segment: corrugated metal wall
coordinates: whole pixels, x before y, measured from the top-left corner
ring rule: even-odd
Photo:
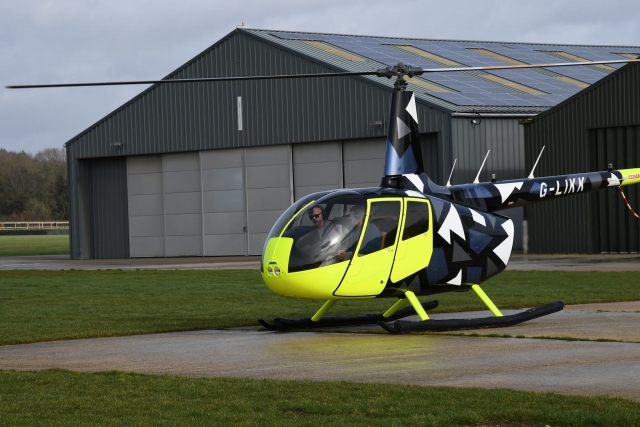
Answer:
[[[640,124],[640,66],[631,63],[533,120],[531,124],[525,126],[525,145],[527,170],[532,167],[542,147],[547,146],[536,170],[536,176],[576,173],[597,170],[605,170],[608,163],[613,163],[614,168],[635,167],[640,166],[637,147],[638,142],[632,143],[628,147],[636,147],[635,153],[616,150],[603,157],[598,155],[597,140],[593,135],[608,133],[607,129],[619,127],[632,127]],[[584,194],[534,205],[528,208],[529,250],[533,253],[591,253],[608,252],[615,248],[625,251],[620,240],[623,235],[630,234],[631,239],[640,240],[640,235],[630,227],[623,231],[604,229],[600,222],[600,209],[611,211],[619,209],[613,205],[623,204],[616,190],[604,190],[611,193],[616,192],[616,197],[599,193]],[[599,144],[614,144],[615,138]],[[609,224],[608,220],[602,219],[603,224]],[[607,246],[600,246],[606,240]],[[601,207],[603,203],[607,204],[606,208]]]
[[[479,124],[473,125],[470,118],[453,118],[452,127],[451,163],[445,165],[447,177],[451,170],[453,159],[458,159],[451,183],[458,184],[472,182],[475,178],[488,150],[492,150],[480,175],[480,181],[491,181],[491,173],[495,173],[498,180],[516,179],[524,177],[529,173],[525,171],[524,135],[523,126],[519,124],[517,118],[481,118]]]
[[[75,160],[75,168],[68,165],[70,206],[75,209],[70,209],[70,242],[72,259],[86,259],[129,258],[127,183],[126,162],[124,157],[111,158]]]
[[[613,190],[599,192],[593,196],[593,204],[594,224],[598,224],[598,231],[592,235],[594,240],[594,247],[603,253],[638,253],[640,249],[640,221],[630,214],[618,191]],[[640,166],[640,125],[594,129],[590,130],[590,141],[596,149],[595,165],[606,164],[610,163],[619,169],[636,167]],[[625,186],[623,190],[633,208],[638,209],[640,200],[640,185]]]
[[[355,78],[319,78],[315,79],[270,80],[246,82],[194,83],[186,85],[162,85],[152,87],[68,142],[68,154],[72,258],[89,257],[91,243],[81,240],[86,233],[86,213],[81,209],[82,191],[80,175],[80,159],[151,154],[337,140],[384,137],[386,133],[391,92],[387,87]],[[235,31],[171,74],[175,78],[308,73],[335,71],[313,59],[297,56],[286,50],[267,43],[244,31]],[[451,141],[449,113],[424,104],[420,100],[417,105],[421,132],[439,132],[439,142],[446,146]],[[238,129],[238,97],[242,97],[242,130]],[[441,150],[441,162],[450,164],[445,150]],[[385,127],[371,126],[373,121],[385,121]],[[111,145],[115,142],[123,142],[122,146]]]

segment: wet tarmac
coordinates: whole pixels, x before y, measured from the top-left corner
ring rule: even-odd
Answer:
[[[32,369],[61,368],[82,371],[120,370],[145,373],[208,377],[219,376],[287,379],[337,380],[428,385],[469,386],[495,388],[500,387],[533,391],[548,391],[569,394],[618,396],[640,401],[640,343],[621,342],[571,341],[554,339],[510,338],[475,336],[365,334],[361,333],[314,333],[310,332],[280,333],[250,330],[188,332],[41,343],[0,347],[0,369]],[[595,306],[577,306],[517,327],[479,332],[532,336],[579,336],[594,339],[613,339],[638,340],[638,331],[633,332],[633,325],[640,325],[640,313],[636,313],[639,303],[622,305],[615,303]],[[487,313],[458,313],[456,317],[480,316]]]
[[[153,258],[112,259],[92,260],[71,260],[69,255],[45,255],[40,256],[0,257],[0,270],[97,270],[102,269],[143,270],[212,269],[251,269],[258,270],[260,266],[260,256],[208,257]],[[555,271],[640,271],[640,254],[562,255],[525,255],[517,254],[512,256],[507,267],[507,271],[522,270]]]

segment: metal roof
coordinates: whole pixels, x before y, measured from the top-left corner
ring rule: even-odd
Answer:
[[[425,68],[440,68],[450,66],[479,66],[506,65],[510,63],[540,63],[567,62],[577,62],[584,59],[595,61],[624,59],[630,54],[640,55],[640,47],[620,46],[604,46],[439,40],[277,31],[245,28],[241,29],[272,43],[346,71],[369,71],[396,64],[400,62]],[[614,64],[605,66],[580,66],[533,69],[498,70],[487,72],[426,73],[414,84],[409,83],[409,89],[414,91],[419,99],[453,112],[469,112],[538,113],[558,104],[611,73],[625,64]],[[363,77],[392,87],[392,82],[378,77]],[[350,54],[362,59],[358,60],[349,59]],[[317,42],[326,45],[327,49],[322,49]],[[429,85],[438,90],[428,90]]]

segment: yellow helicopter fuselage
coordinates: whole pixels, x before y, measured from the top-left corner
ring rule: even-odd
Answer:
[[[417,203],[425,207],[422,211],[431,212],[429,200],[425,198],[399,197],[384,196],[366,199],[366,215],[363,219],[362,230],[366,230],[376,223],[384,230],[380,237],[379,249],[369,253],[363,253],[362,249],[366,244],[366,233],[361,233],[353,248],[352,255],[347,259],[336,259],[333,253],[316,261],[318,265],[311,268],[290,270],[291,259],[296,242],[295,238],[286,236],[288,230],[283,230],[280,236],[270,238],[267,242],[264,253],[262,275],[267,286],[278,295],[295,298],[318,299],[372,298],[380,295],[390,281],[397,282],[427,267],[431,257],[433,246],[433,233],[432,214],[427,216],[424,230],[417,235],[403,239],[407,234],[397,230],[404,230],[407,222],[407,210]],[[383,204],[395,211],[385,217],[375,217],[375,207]],[[300,220],[300,215],[305,215],[305,210],[315,203],[312,201],[298,211],[289,221]],[[307,226],[307,236],[317,234],[312,226]],[[335,242],[332,249],[336,253],[341,249],[340,242]],[[327,259],[333,255],[335,259]]]

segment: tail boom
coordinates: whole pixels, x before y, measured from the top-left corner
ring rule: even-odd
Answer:
[[[590,192],[608,188],[640,183],[640,168],[627,169],[543,177],[528,179],[449,186],[449,190],[453,199],[462,204],[488,212],[493,212],[572,195]]]

